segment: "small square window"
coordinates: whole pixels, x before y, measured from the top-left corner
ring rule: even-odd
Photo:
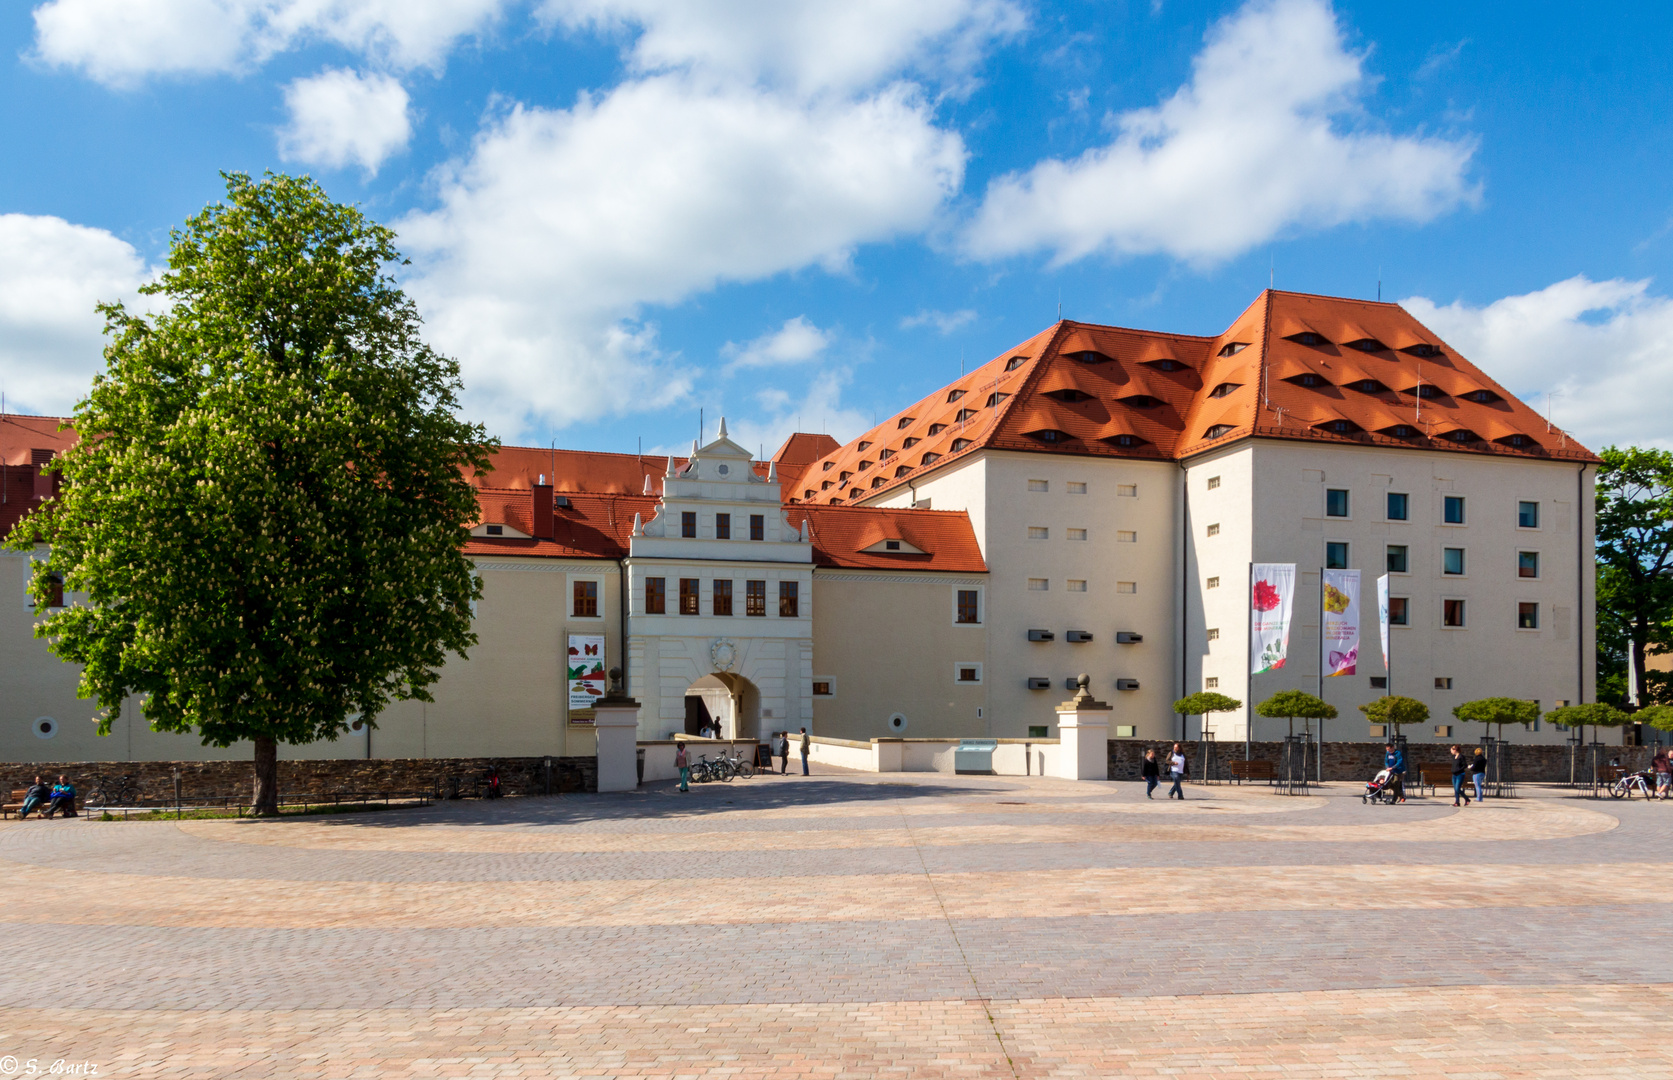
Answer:
[[[1405,597],[1389,597],[1389,623],[1394,626],[1404,626],[1409,625],[1409,599]]]
[[[1434,680],[1434,689],[1451,690],[1453,679],[1449,677],[1436,677]]]
[[[1345,518],[1349,516],[1349,491],[1345,489],[1327,489],[1326,496],[1326,515],[1332,517]]]
[[[680,578],[680,615],[694,615],[700,614],[699,585],[699,579],[693,578]]]
[[[1117,486],[1117,497],[1136,497],[1138,493],[1138,486],[1135,484],[1121,484]]]
[[[1038,526],[1031,526],[1027,528],[1027,537],[1031,540],[1044,540],[1049,538],[1049,528]]]
[[[780,581],[779,586],[779,617],[799,618],[799,583],[794,581]]]
[[[1207,479],[1206,486],[1208,490],[1218,489],[1221,485],[1222,479],[1220,476],[1212,476]]]
[[[1518,528],[1534,529],[1539,527],[1539,514],[1540,504],[1536,501],[1518,501]]]
[[[1214,641],[1219,640],[1220,634],[1220,630],[1217,628],[1208,628],[1206,631],[1206,639],[1209,641]]]
[[[1217,588],[1221,585],[1221,580],[1219,576],[1211,576],[1206,581],[1206,588],[1211,589]]]
[[[1370,676],[1369,681],[1370,689],[1387,689],[1387,683],[1388,681],[1386,676]]]
[[[756,514],[750,516],[750,541],[764,541],[764,515]]]
[[[731,514],[715,514],[715,538],[720,539],[731,539]]]
[[[1443,548],[1443,574],[1451,576],[1457,576],[1465,574],[1465,548]]]
[[[1389,521],[1404,521],[1409,520],[1409,494],[1388,492],[1386,498],[1386,516]]]
[[[1443,514],[1443,519],[1446,524],[1460,525],[1465,524],[1465,499],[1461,496],[1448,495],[1444,497]]]
[[[1078,579],[1068,579],[1066,585],[1066,590],[1070,592],[1087,592],[1087,581]]]
[[[732,616],[733,581],[729,579],[714,579],[713,584],[713,608],[712,613],[717,616]]]
[[[1539,553],[1531,551],[1519,551],[1518,556],[1518,577],[1523,578],[1537,579],[1539,575]]]
[[[833,684],[830,680],[816,679],[812,683],[812,696],[819,697],[826,697],[833,696]]]
[[[1136,543],[1136,531],[1117,531],[1117,542],[1126,543]]]
[[[901,550],[901,542],[898,540],[885,540],[885,550],[897,552]]]
[[[503,525],[493,524],[485,525],[485,534],[491,536],[501,536],[505,533]]]
[[[1206,535],[1210,537],[1217,536],[1220,534],[1220,525],[1217,523],[1207,524]]]
[[[979,623],[979,591],[974,589],[957,591],[956,621],[958,624],[975,625]]]
[[[686,511],[681,513],[681,538],[695,538],[697,534],[697,513],[690,511]]]
[[[1027,483],[1027,490],[1031,492],[1045,492],[1049,491],[1049,481],[1042,479],[1030,479]]]
[[[1517,628],[1523,630],[1539,630],[1539,603],[1521,602],[1518,606],[1518,617]]]
[[[572,614],[577,617],[597,617],[599,613],[598,608],[598,581],[574,581],[573,586],[573,605]]]
[[[1085,541],[1087,538],[1087,529],[1081,529],[1071,528],[1067,530],[1067,538],[1072,541]]]
[[[1461,628],[1465,626],[1465,601],[1461,599],[1448,599],[1444,602],[1443,615],[1443,626],[1450,628]]]
[[[1049,738],[1049,726],[1045,725],[1030,725],[1028,728],[1028,737],[1033,738]]]
[[[1116,590],[1118,594],[1136,594],[1137,589],[1135,582],[1128,582],[1118,581]]]
[[[981,665],[977,663],[966,663],[962,662],[955,665],[955,678],[958,683],[973,684],[981,682]]]
[[[1084,482],[1068,482],[1066,485],[1066,492],[1071,495],[1082,495],[1087,494],[1087,484]]]
[[[1386,572],[1403,574],[1409,572],[1409,549],[1407,545],[1388,545],[1386,549]]]
[[[1217,689],[1219,686],[1219,677],[1207,677],[1205,680],[1205,689]]]
[[[1325,556],[1325,569],[1347,569],[1349,565],[1349,544],[1345,542],[1327,542]]]
[[[645,614],[666,614],[666,579],[662,577],[646,578],[645,585]]]
[[[1434,726],[1434,736],[1444,738],[1451,737],[1452,733],[1452,725],[1444,724],[1439,724]]]
[[[1029,591],[1048,591],[1049,587],[1049,583],[1048,579],[1042,578],[1029,578],[1027,581],[1027,587]]]
[[[764,617],[766,613],[766,580],[746,580],[746,617]]]

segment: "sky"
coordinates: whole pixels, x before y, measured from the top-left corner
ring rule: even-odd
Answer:
[[[1400,301],[1460,352],[1590,446],[1673,443],[1673,85],[1666,62],[1673,5],[1252,0],[1247,3],[810,0],[36,0],[0,10],[0,385],[10,412],[67,413],[102,365],[98,301],[130,300],[168,254],[169,230],[225,193],[221,171],[306,173],[396,231],[429,342],[461,363],[465,413],[508,443],[619,451],[681,449],[725,414],[735,440],[768,453],[794,429],[850,437],[1063,317],[1157,330],[1217,334],[1266,287]]]

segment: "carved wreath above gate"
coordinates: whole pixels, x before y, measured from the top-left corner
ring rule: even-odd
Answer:
[[[737,661],[737,648],[730,640],[722,638],[715,640],[711,647],[711,660],[715,668],[720,671],[730,671]]]

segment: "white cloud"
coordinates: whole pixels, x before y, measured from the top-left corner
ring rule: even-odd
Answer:
[[[1368,82],[1360,56],[1346,50],[1335,15],[1323,0],[1253,0],[1209,31],[1205,46],[1194,60],[1192,80],[1157,107],[1134,110],[1115,117],[1116,139],[1069,161],[1051,159],[993,182],[965,236],[965,250],[981,259],[1048,250],[1059,265],[1098,253],[1116,256],[1160,253],[1199,264],[1227,259],[1285,232],[1383,218],[1423,222],[1475,196],[1465,173],[1474,150],[1471,140],[1382,133],[1348,127]]]
[[[45,63],[76,69],[102,83],[127,86],[152,75],[187,75],[238,71],[294,47],[324,41],[358,52],[379,63],[402,69],[439,65],[458,39],[487,31],[510,0],[52,0],[35,7],[36,57]]]
[[[799,315],[786,321],[779,329],[763,335],[743,345],[729,342],[720,351],[728,359],[727,370],[793,365],[805,363],[820,356],[832,341],[833,334],[816,326],[804,317]]]
[[[917,314],[902,318],[899,325],[901,329],[912,329],[929,326],[942,335],[947,335],[977,319],[977,312],[972,309],[963,309],[953,312],[925,309],[921,309]]]
[[[88,392],[93,375],[103,368],[103,320],[94,307],[100,301],[134,301],[147,272],[142,259],[130,245],[104,230],[72,224],[56,217],[0,214],[0,385],[5,389],[7,409],[61,416]]]
[[[371,175],[376,173],[383,160],[406,146],[411,134],[408,93],[397,80],[387,75],[362,75],[350,70],[328,69],[317,75],[293,81],[283,91],[290,120],[278,137],[283,158],[333,169],[355,164]]]
[[[468,156],[440,176],[438,208],[397,223],[403,244],[416,259],[410,289],[423,307],[432,340],[464,364],[472,413],[490,419],[502,434],[667,404],[685,391],[689,374],[658,352],[653,329],[635,321],[645,305],[677,303],[726,282],[757,280],[810,265],[842,268],[856,246],[923,229],[961,182],[965,153],[960,137],[935,126],[926,103],[910,85],[893,85],[867,97],[806,102],[750,87],[669,74],[631,81],[564,111],[517,106],[485,127]]]
[[[636,28],[639,32],[629,52],[637,71],[656,72],[687,68],[725,77],[765,83],[806,94],[869,88],[914,68],[939,76],[958,76],[968,71],[993,40],[1018,34],[1027,23],[1021,7],[1010,0],[918,0],[904,5],[896,0],[806,0],[762,4],[755,0],[544,0],[540,10],[546,18],[572,28]]]
[[[1480,307],[1457,302],[1442,307],[1425,297],[1408,298],[1400,303],[1486,373],[1543,413],[1546,391],[1554,393],[1553,421],[1593,451],[1607,445],[1651,445],[1673,449],[1666,408],[1673,399],[1673,299],[1650,294],[1648,281],[1593,281],[1578,275],[1531,293],[1506,297]]]
[[[799,396],[775,387],[761,389],[753,394],[754,409],[726,411],[730,438],[753,452],[771,454],[795,431],[828,433],[843,443],[873,426],[870,414],[844,407],[841,402],[843,390],[851,380],[852,372],[843,366],[819,370]],[[679,445],[654,451],[682,455],[689,453],[689,445]],[[710,425],[711,439],[715,420],[711,412]]]

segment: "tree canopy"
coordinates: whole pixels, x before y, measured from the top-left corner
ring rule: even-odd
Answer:
[[[1503,697],[1491,697],[1462,703],[1452,709],[1453,716],[1461,721],[1482,723],[1486,725],[1495,724],[1501,727],[1507,723],[1530,725],[1541,717],[1539,706],[1533,701]]]
[[[1673,451],[1635,447],[1603,449],[1596,489],[1597,626],[1601,695],[1625,702],[1628,681],[1639,687],[1639,704],[1673,704],[1673,683],[1668,672],[1647,670],[1646,656],[1673,651]]]
[[[1396,695],[1389,695],[1374,699],[1358,707],[1371,723],[1393,725],[1397,728],[1404,725],[1424,722],[1430,718],[1429,706],[1417,699]]]
[[[1339,714],[1335,707],[1315,696],[1299,690],[1281,690],[1258,705],[1255,711],[1261,716],[1271,718],[1335,719]]]
[[[1646,723],[1659,730],[1673,732],[1673,705],[1657,704],[1640,710],[1636,713],[1632,714],[1631,719],[1638,722]]]
[[[458,366],[420,341],[417,310],[388,274],[401,260],[391,231],[330,198],[309,178],[226,174],[227,202],[211,205],[173,233],[167,270],[141,292],[167,299],[159,315],[143,315],[106,303],[106,365],[71,421],[83,438],[56,460],[62,491],[13,531],[12,546],[51,545],[30,586],[40,604],[54,574],[87,600],[52,614],[36,627],[58,657],[83,666],[80,693],[101,705],[100,730],[107,734],[127,698],[139,696],[143,717],[156,731],[195,732],[208,745],[255,744],[257,812],[276,811],[276,742],[299,744],[338,737],[354,716],[371,725],[389,700],[428,697],[446,656],[474,645],[470,606],[481,590],[462,551],[478,508],[465,469],[487,469],[493,444],[480,427],[457,420]]]
[[[1628,714],[1608,703],[1597,702],[1584,704],[1556,707],[1543,715],[1547,722],[1569,728],[1582,728],[1589,725],[1596,727],[1620,727],[1629,720]]]
[[[1240,700],[1213,691],[1201,691],[1175,701],[1173,705],[1174,714],[1185,716],[1234,711],[1242,707]]]

